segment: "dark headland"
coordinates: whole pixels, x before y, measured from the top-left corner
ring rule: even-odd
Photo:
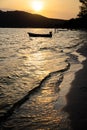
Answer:
[[[26,27],[39,28],[50,28],[59,27],[63,27],[63,26],[67,20],[55,19],[45,17],[40,15],[28,13],[23,11],[0,11],[0,27],[13,27],[11,28],[15,27],[19,27],[22,28]]]
[[[29,12],[19,11],[1,11],[0,9],[0,27],[9,28],[61,28],[76,29],[87,29],[87,23],[86,25],[87,18],[86,16],[86,19],[80,18],[75,18],[74,20],[74,18],[67,20],[62,19],[58,19],[48,18],[41,15],[28,13]]]

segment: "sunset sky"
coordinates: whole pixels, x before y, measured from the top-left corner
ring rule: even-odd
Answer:
[[[79,8],[80,4],[79,0],[0,0],[0,9],[13,10],[20,10],[27,11],[27,12],[40,14],[47,17],[51,18],[55,18],[66,19],[75,18],[77,15],[79,11]],[[40,5],[42,7],[35,7],[34,6],[34,3],[31,3],[34,1],[38,2],[42,2],[41,4],[43,5]],[[36,8],[40,8],[41,9],[38,9]],[[39,6],[37,5],[35,5],[35,6]],[[35,11],[35,8],[37,9]]]

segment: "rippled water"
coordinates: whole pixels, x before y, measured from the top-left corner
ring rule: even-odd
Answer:
[[[3,129],[6,127],[6,128],[10,129],[24,129],[26,126],[26,130],[30,130],[28,129],[31,128],[31,130],[38,129],[57,129],[58,125],[58,123],[61,119],[61,114],[59,117],[58,115],[58,111],[54,108],[56,101],[57,97],[58,99],[59,86],[63,80],[63,75],[69,68],[71,63],[79,63],[81,59],[81,57],[79,58],[77,53],[74,53],[80,46],[86,43],[86,38],[87,34],[85,31],[73,30],[68,30],[58,29],[58,33],[54,33],[53,29],[16,29],[0,28],[0,114],[2,122],[6,122]],[[51,38],[30,38],[27,33],[28,32],[43,33],[48,33],[49,31],[53,31],[53,37]]]

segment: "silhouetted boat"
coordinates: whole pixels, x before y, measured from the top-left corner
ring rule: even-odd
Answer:
[[[29,36],[32,37],[50,37],[51,39],[52,35],[52,32],[50,32],[47,34],[40,34],[32,33],[28,32]]]

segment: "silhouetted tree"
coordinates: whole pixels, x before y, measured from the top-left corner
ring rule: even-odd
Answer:
[[[80,18],[86,18],[87,20],[87,0],[79,0],[82,4],[80,8],[80,11],[78,15]]]

